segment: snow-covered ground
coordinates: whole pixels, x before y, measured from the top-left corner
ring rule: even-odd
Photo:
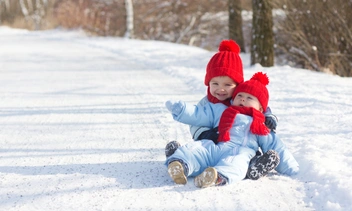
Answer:
[[[265,71],[270,78],[269,90],[271,98],[268,104],[279,119],[277,132],[299,162],[301,171],[297,176],[289,177],[273,173],[257,181],[245,180],[232,185],[202,189],[195,188],[192,177],[186,185],[175,185],[168,175],[164,162],[164,147],[168,141],[177,140],[184,144],[192,140],[187,126],[174,121],[163,104],[167,100],[183,100],[196,103],[206,94],[203,82],[206,64],[214,53],[193,47],[153,41],[126,40],[119,38],[89,38],[82,33],[57,31],[31,32],[0,27],[0,210],[197,210],[352,210],[352,79],[288,67],[263,68],[258,65],[249,67],[249,54],[241,54],[245,67],[245,79],[249,79],[252,74],[258,71]]]

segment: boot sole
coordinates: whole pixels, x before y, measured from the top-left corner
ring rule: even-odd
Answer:
[[[195,186],[202,188],[210,187],[211,186],[215,185],[215,183],[218,177],[218,174],[216,169],[212,167],[208,167],[208,168],[204,170],[201,174],[196,177],[195,178],[194,180]]]
[[[186,184],[187,182],[187,177],[185,176],[183,167],[181,163],[177,161],[173,161],[175,162],[171,162],[168,166],[168,173],[170,177],[171,177],[176,184]]]

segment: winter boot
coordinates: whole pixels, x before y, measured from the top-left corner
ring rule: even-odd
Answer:
[[[177,149],[177,148],[181,146],[179,142],[175,141],[172,141],[168,143],[165,148],[165,152],[166,158],[170,157]]]
[[[173,180],[176,184],[186,184],[187,182],[187,177],[185,175],[184,168],[180,161],[174,161],[170,163],[169,162],[168,169],[168,173]]]
[[[267,174],[278,166],[280,162],[280,160],[279,156],[277,152],[273,150],[268,151],[262,155],[258,155],[258,153],[250,162],[250,164],[246,175],[248,179],[256,180],[267,175]]]
[[[215,186],[222,186],[227,184],[228,183],[228,179],[220,173],[218,173],[218,177],[215,183]]]
[[[212,167],[207,167],[202,173],[196,177],[195,176],[194,182],[196,187],[203,188],[209,187],[211,186],[215,186],[218,178],[218,173],[216,169]]]

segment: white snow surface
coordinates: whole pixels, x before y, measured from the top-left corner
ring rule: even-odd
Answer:
[[[269,89],[270,95],[269,105],[279,120],[277,132],[300,164],[300,174],[290,177],[274,172],[256,181],[246,180],[231,185],[201,189],[196,188],[191,177],[186,185],[175,185],[168,175],[165,163],[164,147],[170,140],[177,140],[183,144],[192,141],[188,126],[175,122],[163,104],[168,100],[182,100],[196,104],[204,95],[206,88],[203,82],[207,63],[214,53],[199,48],[163,42],[134,40],[119,38],[88,37],[83,32],[57,30],[36,32],[0,27],[0,210],[207,210],[352,210],[352,79],[284,66],[264,68],[259,65],[249,66],[249,54],[241,54],[244,65],[245,79],[249,79],[255,72],[262,71],[267,73],[270,79]]]

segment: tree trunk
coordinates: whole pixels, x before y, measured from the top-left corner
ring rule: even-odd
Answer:
[[[29,13],[32,13],[34,9],[32,0],[27,0],[28,9]]]
[[[258,63],[265,67],[269,67],[274,65],[274,40],[272,26],[273,28],[272,8],[270,0],[252,0],[253,15],[252,30],[251,53],[251,65]]]
[[[229,29],[229,39],[235,40],[240,47],[241,48],[241,52],[245,52],[245,46],[243,34],[242,23],[242,14],[241,16],[242,9],[241,4],[241,0],[228,0],[229,21],[228,25]]]
[[[22,13],[27,21],[29,14],[29,13],[23,0],[19,0],[20,5]]]
[[[134,23],[133,14],[133,7],[132,0],[125,0],[126,16],[126,31],[124,37],[127,38],[133,38],[133,27]]]

